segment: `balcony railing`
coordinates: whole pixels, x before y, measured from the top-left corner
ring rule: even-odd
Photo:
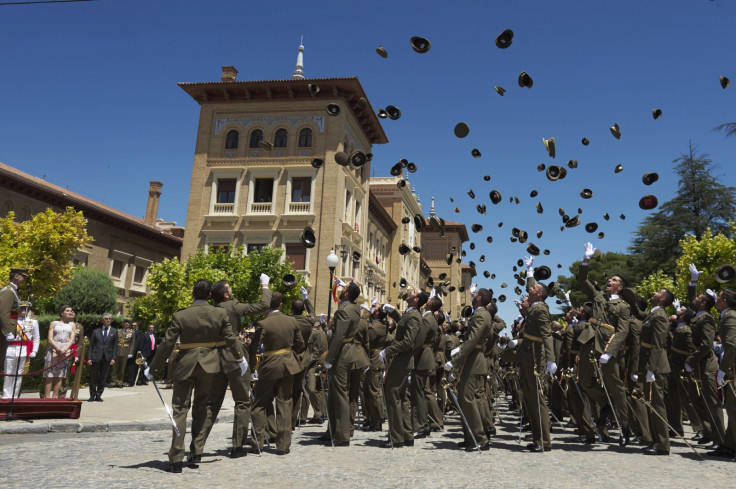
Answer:
[[[251,214],[272,214],[272,203],[253,203],[251,206]]]
[[[310,202],[289,202],[289,213],[299,213],[301,214],[305,213],[309,213],[310,209]]]
[[[227,215],[234,214],[235,207],[235,203],[215,203],[213,210],[213,214],[218,215]]]

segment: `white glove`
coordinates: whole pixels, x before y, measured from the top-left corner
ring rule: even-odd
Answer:
[[[638,382],[638,375],[636,374],[631,374],[631,380],[635,382]]]
[[[360,307],[370,313],[371,311],[372,313],[372,308],[369,307],[365,304],[361,304],[361,306]]]
[[[378,357],[381,362],[385,362],[386,354],[386,353],[385,349],[383,349],[379,352]]]
[[[680,312],[679,311],[681,307],[681,304],[679,299],[674,299],[672,304],[676,312]]]
[[[546,371],[545,369],[545,374],[549,374],[550,376],[554,376],[556,372],[558,367],[554,361],[548,361],[547,364]]]
[[[605,353],[600,356],[599,361],[601,364],[605,364],[610,360],[611,356],[609,353]]]
[[[271,278],[267,275],[262,273],[260,276],[260,279],[261,285],[265,285],[265,286],[269,285],[270,279]]]
[[[250,375],[250,380],[253,381],[257,381],[258,379],[258,371],[254,372]]]
[[[36,356],[36,352],[32,352],[29,356],[31,358],[35,358]]]
[[[469,290],[471,294],[471,295],[476,293],[478,289],[478,287],[477,283],[472,283]]]
[[[528,256],[530,257],[524,257],[524,259],[527,269],[528,273],[533,274],[534,270],[533,265],[534,261],[534,257],[532,256]]]
[[[303,286],[301,286],[300,289],[301,295],[304,301],[306,301],[308,298],[308,293],[307,289]]]
[[[647,371],[646,376],[646,382],[653,382],[656,380],[655,375],[652,371]]]
[[[128,354],[127,357],[127,358],[131,358],[134,356],[132,354]]]
[[[514,299],[513,301],[515,305],[516,305],[518,309],[521,309],[521,301],[517,300],[519,299]]]
[[[330,370],[332,366],[332,364],[326,361],[324,361],[323,364],[325,369]]]
[[[459,352],[461,348],[459,347],[455,347],[451,352],[451,358],[455,357]]]
[[[698,271],[696,266],[692,263],[689,265],[689,269],[691,278],[691,282],[697,282],[699,278],[699,276],[704,272],[702,271]]]
[[[144,371],[144,375],[148,380],[152,381],[154,380],[154,376],[150,373],[150,370],[147,366]]]
[[[692,367],[686,362],[684,365],[685,370],[689,373],[693,372],[694,371],[693,367]]]
[[[569,291],[565,291],[563,294],[567,303],[570,303],[570,293]]]
[[[9,333],[5,335],[5,339],[8,341],[12,341],[14,339],[14,335],[13,333]]]
[[[241,376],[245,375],[248,369],[248,363],[245,357],[243,355],[237,362],[240,368],[241,374]]]
[[[513,339],[508,342],[508,347],[511,348],[516,347],[518,344],[518,339]]]
[[[387,303],[383,305],[383,311],[387,313],[391,312],[395,310],[395,307],[392,305]]]
[[[376,306],[377,302],[378,304],[378,299],[375,297],[373,297],[371,303],[372,306]]]
[[[595,251],[595,247],[589,242],[587,242],[584,247],[584,259],[588,261],[591,259]]]
[[[326,322],[326,314],[322,313],[321,315],[320,313],[319,320],[320,324],[325,324]]]
[[[721,386],[725,385],[725,372],[721,370],[718,370],[717,375],[717,382],[719,386]]]
[[[340,287],[345,287],[347,285],[342,279],[338,278],[337,279],[339,288]]]
[[[437,289],[433,288],[430,293],[429,297],[430,299],[436,296],[437,292]]]
[[[449,372],[450,371],[453,369],[453,364],[449,361],[444,365],[444,369]]]

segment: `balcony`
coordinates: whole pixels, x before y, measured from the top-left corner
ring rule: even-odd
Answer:
[[[231,215],[235,214],[235,203],[216,203],[213,207],[212,215]]]
[[[258,215],[273,214],[272,210],[273,206],[271,202],[266,203],[252,203],[251,206],[250,213]]]
[[[289,202],[288,212],[292,214],[306,214],[310,212],[310,202]]]

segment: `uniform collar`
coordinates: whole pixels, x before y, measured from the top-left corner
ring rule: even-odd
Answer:
[[[619,295],[615,294],[614,294],[610,295],[609,301],[610,300],[615,300],[619,299]]]
[[[422,314],[423,317],[426,316],[426,315],[431,313],[433,311],[428,311],[430,310],[426,311]]]
[[[537,301],[533,303],[530,306],[530,308],[535,306],[536,305],[541,303],[543,301]]]
[[[731,310],[731,308],[728,308],[724,309],[722,312],[721,310],[721,315],[723,315],[727,312]]]
[[[652,313],[657,310],[662,308],[660,307],[662,306],[657,306],[653,307],[650,311],[650,313]]]
[[[413,307],[408,307],[405,311],[405,313],[407,313],[412,310],[417,308]]]
[[[483,306],[479,306],[473,310],[473,314],[475,314],[479,309],[483,308]]]
[[[701,315],[706,313],[708,311],[700,311],[695,314],[695,317],[697,317]]]

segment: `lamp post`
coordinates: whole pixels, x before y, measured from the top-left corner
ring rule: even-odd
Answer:
[[[334,277],[334,272],[339,260],[333,249],[332,249],[326,259],[326,263],[330,271],[330,282],[328,290],[328,306],[327,321],[329,321],[331,316],[332,290],[332,288]]]

